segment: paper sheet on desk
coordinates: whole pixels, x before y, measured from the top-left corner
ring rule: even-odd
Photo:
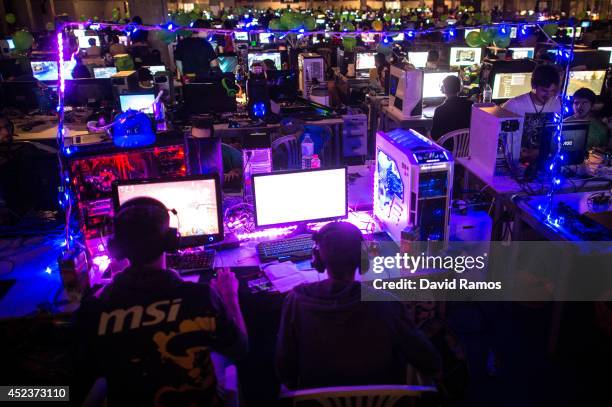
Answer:
[[[316,270],[310,269],[304,269],[300,270],[293,262],[284,262],[280,263],[270,264],[263,269],[265,273],[277,290],[282,293],[289,291],[299,284],[319,281],[319,279],[324,279]]]

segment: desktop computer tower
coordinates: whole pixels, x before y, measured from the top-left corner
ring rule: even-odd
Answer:
[[[451,205],[454,162],[450,153],[414,130],[396,129],[389,132],[377,132],[376,137],[373,213],[393,239],[400,242],[402,230],[408,226],[416,226],[419,230],[418,241],[449,241],[449,209]]]
[[[305,99],[309,99],[311,88],[316,81],[320,84],[325,84],[324,60],[320,55],[312,53],[301,53],[298,57],[299,81],[299,89],[302,93]]]
[[[508,111],[496,105],[472,106],[469,151],[469,159],[478,169],[480,175],[488,177],[507,172],[508,167],[514,168],[518,167],[521,149],[523,122],[523,117]]]
[[[413,117],[420,117],[422,113],[422,102],[424,74],[422,70],[413,70],[393,65],[395,66],[391,66],[389,78],[389,110],[401,118],[405,119]]]
[[[368,126],[367,115],[362,114],[343,115],[343,122],[342,145],[343,155],[344,159],[357,157],[362,158],[368,154]]]
[[[115,95],[116,97],[121,94],[133,92],[138,90],[139,86],[138,80],[138,76],[136,71],[120,71],[115,74],[111,76],[111,81]]]

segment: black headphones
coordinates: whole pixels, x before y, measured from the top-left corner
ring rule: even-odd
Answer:
[[[319,245],[323,239],[327,234],[332,233],[337,229],[336,225],[340,225],[347,222],[335,222],[330,224],[326,225],[313,235],[313,240],[315,244],[312,250],[313,257],[311,263],[311,267],[318,271],[320,273],[324,273],[326,268],[326,264],[321,256]],[[364,274],[368,271],[370,266],[368,254],[361,249],[361,260],[359,266],[358,266],[360,274]],[[364,239],[360,232],[360,240],[363,244]]]
[[[121,218],[133,216],[147,210],[152,211],[156,210],[161,211],[165,214],[171,212],[176,215],[176,210],[169,210],[160,202],[152,198],[144,197],[139,197],[130,200],[123,204],[115,216],[114,223],[117,224]],[[176,252],[180,246],[180,236],[177,229],[171,227],[163,234],[158,242],[155,242],[151,250],[160,251],[168,253]],[[127,254],[125,250],[125,246],[122,241],[115,236],[108,240],[108,249],[112,257],[118,260],[127,259]]]

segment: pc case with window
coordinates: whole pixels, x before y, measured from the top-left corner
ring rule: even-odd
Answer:
[[[302,93],[304,98],[309,99],[310,93],[310,88],[314,85],[315,80],[319,83],[325,83],[324,60],[320,55],[312,53],[303,53],[298,55],[299,83],[299,89]]]
[[[391,66],[389,84],[389,111],[404,119],[414,117],[421,116],[422,112],[422,106],[423,84],[424,75],[422,70],[411,70],[401,67],[395,66]]]
[[[432,240],[439,241],[449,241],[449,208],[451,203],[454,162],[450,153],[430,140],[413,130],[396,129],[390,132],[378,132],[376,136],[376,164],[374,176],[374,216],[382,223],[384,228],[396,242],[400,240],[402,230],[409,225],[418,226],[420,231],[419,240],[424,241]]]
[[[523,124],[523,117],[519,116],[495,105],[493,106],[473,106],[471,116],[469,158],[478,169],[480,174],[486,177],[497,175],[507,172],[508,167],[516,168],[519,162],[521,147]]]

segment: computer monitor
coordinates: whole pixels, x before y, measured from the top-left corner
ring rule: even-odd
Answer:
[[[612,46],[607,46],[605,47],[598,47],[598,50],[601,51],[610,51],[610,58],[609,63],[612,64]]]
[[[404,33],[401,33],[397,34],[392,34],[391,36],[394,42],[401,42],[405,40],[405,35]]]
[[[508,99],[530,92],[532,88],[531,85],[532,72],[526,72],[524,73],[496,73],[493,80],[492,97],[495,100],[503,100]]]
[[[42,94],[36,81],[8,81],[2,82],[3,94],[2,106],[11,107],[25,111],[31,110],[39,108],[39,98]]]
[[[561,136],[561,153],[563,156],[562,165],[575,165],[582,164],[585,158],[589,126],[589,121],[565,121],[563,125]],[[553,123],[546,124],[542,131],[538,156],[538,168],[542,170],[546,169],[550,164],[551,159],[557,150],[557,142],[556,137],[557,125]]]
[[[140,93],[136,94],[123,94],[119,95],[120,107],[123,113],[124,112],[130,109],[143,112],[147,114],[153,114],[153,104],[155,99],[155,95],[151,93]]]
[[[428,52],[424,51],[426,52],[408,52],[408,57],[409,63],[410,63],[417,68],[424,68],[427,66]]]
[[[84,36],[86,30],[82,29],[74,29],[73,32],[74,36],[78,38]]]
[[[228,54],[224,55],[218,55],[219,63],[221,71],[225,73],[235,73],[236,69],[238,65],[238,57],[232,54]]]
[[[259,43],[262,44],[270,44],[274,39],[274,34],[272,33],[259,33]]]
[[[272,60],[277,70],[280,70],[282,66],[281,53],[278,51],[273,51],[269,52],[249,52],[247,56],[247,62],[249,71],[255,62],[261,62],[267,59]]]
[[[293,224],[302,224],[308,222],[333,220],[347,217],[347,168],[335,168],[333,169],[313,169],[253,175],[253,182],[255,217],[257,227],[266,227]]]
[[[570,76],[567,91],[567,95],[573,95],[575,91],[581,88],[587,88],[593,91],[597,95],[601,95],[606,75],[606,70],[595,70],[593,71],[570,71]]]
[[[166,72],[167,70],[167,68],[163,65],[156,65],[152,66],[145,66],[145,68],[147,68],[151,74],[152,75],[154,75],[159,72]]]
[[[181,247],[192,247],[223,240],[224,235],[220,183],[219,174],[208,174],[182,178],[134,180],[121,181],[113,183],[113,198],[115,211],[128,200],[139,197],[149,197],[159,200],[170,210],[175,210],[176,214],[170,212],[170,226],[179,229]]]
[[[380,37],[380,34],[372,33],[364,33],[366,34],[361,34],[362,41],[365,43],[372,43],[376,41],[376,37]]]
[[[99,36],[95,36],[83,35],[78,37],[78,42],[80,50],[81,49],[86,49],[90,47],[91,47],[88,40],[93,38],[95,40],[95,44],[96,46],[100,46],[100,40]]]
[[[368,70],[376,68],[375,61],[375,57],[376,53],[372,52],[357,52],[356,55],[356,61],[355,70]]]
[[[249,33],[247,32],[236,31],[238,32],[234,32],[234,39],[239,42],[248,42],[249,40]]]
[[[94,76],[94,77],[99,79],[102,78],[109,78],[113,75],[117,73],[117,68],[115,67],[100,67],[98,68],[93,68]]]
[[[118,36],[119,43],[127,47],[128,45],[128,37],[126,36]]]
[[[113,90],[110,79],[103,79],[89,78],[87,79],[78,79],[66,80],[65,85],[65,101],[66,105],[75,106],[97,105],[103,102],[114,104],[115,100],[113,94]]]
[[[290,102],[295,100],[298,95],[298,76],[294,70],[279,70],[277,71],[266,71],[266,76],[268,84],[269,92],[271,99],[278,102],[282,101],[286,101]]]
[[[9,49],[10,50],[16,49],[15,48],[14,42],[12,38],[8,38],[6,39]]]
[[[237,108],[236,98],[233,96],[229,96],[220,79],[207,82],[186,84],[183,88],[183,94],[185,109],[187,113],[192,114],[225,113],[232,112],[236,112]]]
[[[31,61],[30,64],[34,78],[40,81],[57,81],[59,73],[58,70],[58,63],[55,61]]]
[[[445,97],[441,90],[442,81],[448,76],[453,76],[458,77],[458,72],[424,72],[423,91],[423,99],[440,99]]]
[[[513,54],[512,58],[515,59],[534,58],[535,53],[535,49],[532,47],[520,47],[518,48],[509,48],[509,50],[513,51]]]
[[[482,48],[460,47],[452,47],[450,50],[450,66],[470,66],[476,64],[480,64],[481,60]]]

